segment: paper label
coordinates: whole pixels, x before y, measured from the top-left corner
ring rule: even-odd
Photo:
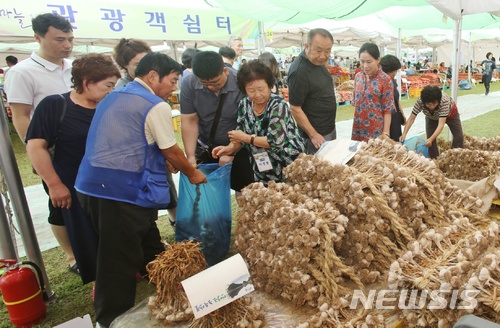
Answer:
[[[362,144],[363,143],[359,141],[355,141],[348,139],[341,139],[343,138],[324,142],[320,149],[314,155],[332,163],[333,164],[346,164],[357,152]]]
[[[246,264],[239,253],[229,258],[181,282],[186,293],[196,319],[201,317],[236,300],[241,297],[253,291],[254,289]]]

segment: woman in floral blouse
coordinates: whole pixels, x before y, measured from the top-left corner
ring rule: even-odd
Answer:
[[[364,43],[360,49],[359,53],[362,71],[355,75],[355,85],[353,97],[353,104],[355,108],[351,140],[366,141],[371,138],[375,138],[382,135],[388,139],[390,134],[391,114],[395,111],[393,83],[391,77],[384,73],[379,66],[380,58],[380,54],[378,46],[373,43]]]
[[[299,154],[305,150],[303,140],[298,132],[298,128],[289,110],[289,106],[284,99],[271,93],[275,80],[273,73],[266,65],[257,60],[253,60],[241,66],[237,76],[238,87],[247,97],[243,98],[239,105],[237,129],[229,132],[230,145],[213,148],[212,154],[214,158],[235,153],[243,147],[247,147],[254,172],[255,181],[267,183],[269,181],[283,181],[282,170],[297,158]]]

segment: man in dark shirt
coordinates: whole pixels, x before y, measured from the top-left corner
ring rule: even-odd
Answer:
[[[311,30],[308,35],[304,50],[291,65],[288,74],[289,92],[289,96],[291,112],[298,124],[306,143],[306,152],[313,155],[325,141],[336,139],[335,123],[336,111],[336,102],[333,81],[331,76],[325,65],[330,57],[331,51],[333,44],[333,37],[327,30],[319,28]]]
[[[225,46],[227,47],[223,47],[219,48],[219,54],[221,55],[224,62],[224,64],[226,67],[233,68],[233,66],[236,56],[236,52],[232,48]]]

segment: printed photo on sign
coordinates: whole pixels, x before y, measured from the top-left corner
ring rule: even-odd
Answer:
[[[254,290],[254,286],[247,268],[246,264],[239,253],[183,281],[182,284],[187,296],[196,319],[201,317],[238,299]]]

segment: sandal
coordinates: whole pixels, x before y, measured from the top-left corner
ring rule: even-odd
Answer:
[[[172,227],[175,227],[176,222],[174,218],[174,220],[169,216],[168,218],[169,222]]]
[[[72,265],[68,265],[68,271],[69,271],[75,274],[80,275],[80,273],[77,263],[76,263]]]

